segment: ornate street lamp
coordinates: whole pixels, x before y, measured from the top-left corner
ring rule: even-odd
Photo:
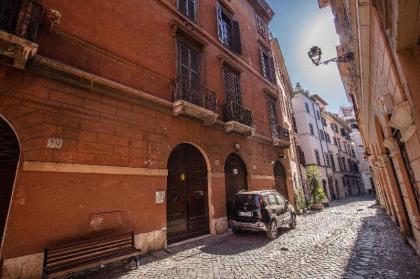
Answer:
[[[330,62],[342,63],[349,62],[354,60],[354,57],[353,52],[350,52],[328,60],[321,62],[321,57],[322,53],[321,49],[317,46],[314,46],[309,50],[308,55],[309,57],[316,66],[320,65],[321,64],[327,64]]]

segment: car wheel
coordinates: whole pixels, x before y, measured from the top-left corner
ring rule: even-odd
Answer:
[[[272,240],[276,239],[278,235],[278,231],[277,222],[273,220],[272,220],[269,225],[268,229],[266,233],[267,237]]]
[[[295,213],[290,213],[292,214],[291,223],[290,221],[289,226],[291,229],[295,229],[297,225],[297,220],[296,215]]]
[[[238,234],[242,233],[241,229],[236,227],[232,227],[232,231],[234,234]]]

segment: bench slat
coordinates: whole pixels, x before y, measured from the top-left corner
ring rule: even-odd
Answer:
[[[100,265],[140,255],[140,250],[136,249],[134,245],[134,234],[132,231],[131,233],[114,237],[98,239],[91,239],[51,249],[45,249],[44,268],[44,274],[49,278],[55,278]]]
[[[128,241],[132,241],[132,236],[130,235],[123,235],[125,236],[115,237],[107,239],[96,240],[87,242],[87,241],[78,242],[73,245],[68,245],[55,248],[48,249],[48,254],[54,255],[55,254],[73,250],[78,249],[87,248],[91,246],[99,245],[102,243],[106,243],[116,241],[120,241],[124,240]]]
[[[98,251],[90,251],[83,254],[77,255],[59,260],[47,263],[47,267],[49,268],[53,268],[57,266],[69,264],[68,263],[76,262],[80,259],[91,258],[112,252],[116,252],[132,248],[131,246],[127,245],[123,247],[110,247],[106,249],[96,250]]]
[[[54,259],[57,258],[70,255],[80,253],[78,252],[93,250],[102,247],[106,248],[105,247],[113,245],[131,245],[131,240],[129,241],[124,240],[122,241],[116,241],[105,243],[103,243],[84,248],[73,249],[65,252],[55,253],[48,252],[48,258]]]
[[[57,278],[65,276],[70,274],[76,272],[84,270],[98,266],[103,265],[117,261],[125,259],[136,256],[140,253],[138,251],[129,254],[117,256],[113,256],[109,258],[105,258],[98,261],[94,261],[85,263],[84,264],[71,267],[67,268],[68,269],[58,270],[54,271],[48,274],[48,278]]]

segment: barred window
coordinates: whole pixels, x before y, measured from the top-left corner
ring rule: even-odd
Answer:
[[[314,151],[315,153],[316,161],[318,165],[321,165],[319,153],[319,151],[315,149]]]
[[[232,15],[218,2],[216,2],[216,10],[218,29],[218,37],[221,42],[228,48],[238,54],[242,53],[241,52],[241,44],[240,31],[239,22],[234,20]]]
[[[198,0],[178,0],[178,9],[185,15],[191,19],[191,20],[196,21],[196,1]]]
[[[260,15],[256,14],[256,17],[257,31],[260,35],[266,39],[268,38],[268,25],[267,23]]]
[[[274,62],[271,51],[262,46],[260,48],[261,63],[262,73],[265,78],[271,82],[274,83],[276,79],[275,77],[275,73]]]

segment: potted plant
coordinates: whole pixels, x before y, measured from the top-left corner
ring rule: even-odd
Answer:
[[[323,189],[319,180],[319,175],[318,170],[316,166],[309,166],[307,170],[307,172],[308,184],[311,190],[312,199],[313,203],[311,207],[311,209],[317,210],[321,210],[325,208],[324,207],[323,202],[325,198],[325,194]]]
[[[304,212],[305,204],[305,200],[303,194],[301,190],[299,190],[296,195],[296,205],[298,214],[300,215]]]

